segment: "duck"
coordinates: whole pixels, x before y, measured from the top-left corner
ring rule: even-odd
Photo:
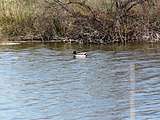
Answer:
[[[89,55],[85,52],[81,52],[77,53],[77,51],[73,51],[73,57],[76,58],[85,58]]]

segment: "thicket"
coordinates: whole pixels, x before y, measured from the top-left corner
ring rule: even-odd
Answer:
[[[132,41],[160,41],[160,4],[159,0],[0,0],[0,35],[11,40],[36,40],[49,41],[54,39],[65,38],[65,40],[76,40],[79,42],[84,42],[91,43],[89,42],[100,43],[125,42]]]

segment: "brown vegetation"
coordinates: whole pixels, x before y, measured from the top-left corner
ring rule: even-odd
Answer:
[[[1,0],[1,4],[0,25],[0,34],[7,36],[9,38],[32,39],[36,39],[45,41],[49,41],[58,38],[64,38],[67,40],[77,40],[78,42],[91,43],[103,43],[101,44],[116,42],[142,41],[160,41],[160,15],[159,17],[160,9],[160,2],[157,0],[100,0],[102,1],[96,0],[36,0],[38,1],[31,0],[27,0],[26,2],[19,0],[13,0],[15,4],[8,2],[4,2],[4,0]]]

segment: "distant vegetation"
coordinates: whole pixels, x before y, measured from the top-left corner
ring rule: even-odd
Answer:
[[[119,42],[142,41],[160,41],[160,4],[159,0],[0,0],[0,35],[1,39],[6,38],[10,40],[36,40],[47,41],[64,38],[66,40],[77,40],[78,42],[93,43],[106,43]]]

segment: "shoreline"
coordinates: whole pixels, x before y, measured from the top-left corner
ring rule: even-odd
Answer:
[[[106,45],[117,44],[115,43],[120,44],[135,43],[160,43],[160,40],[131,40],[122,42],[118,41],[110,42],[111,43],[105,42],[100,42],[100,40],[89,41],[85,40],[77,40],[66,38],[64,38],[60,37],[62,38],[57,38],[50,40],[34,39],[13,39],[15,40],[11,39],[6,41],[1,42],[0,45],[18,45],[24,43],[62,43],[66,44],[64,43],[77,44],[94,44],[98,45],[103,44],[101,45]]]
[[[101,44],[124,43],[141,41],[148,42],[160,42],[160,30],[159,13],[160,4],[158,4],[158,1],[150,2],[146,0],[140,1],[127,1],[107,2],[105,7],[102,10],[102,6],[99,7],[90,3],[89,0],[82,2],[71,1],[67,2],[65,1],[53,0],[54,5],[46,1],[41,3],[37,1],[33,2],[20,2],[14,1],[14,6],[9,2],[5,5],[1,2],[1,9],[3,10],[0,16],[0,38],[2,39],[2,43],[6,41],[19,43],[26,42],[39,42],[46,43],[57,42],[68,43],[91,44]],[[104,3],[96,1],[97,4],[101,5]],[[1,44],[7,44],[6,42]],[[38,11],[41,10],[41,12]]]

